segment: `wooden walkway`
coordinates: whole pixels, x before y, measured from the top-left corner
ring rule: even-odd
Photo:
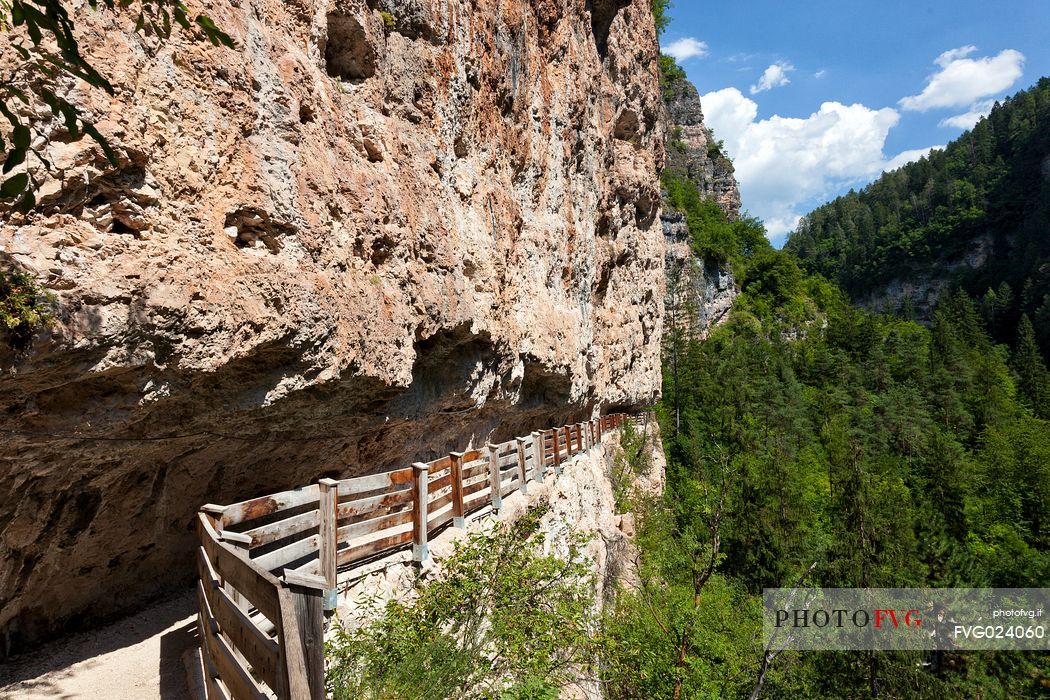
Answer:
[[[446,526],[463,527],[466,515],[489,505],[498,514],[504,496],[517,489],[526,490],[528,482],[560,474],[561,462],[599,443],[604,432],[620,428],[626,422],[641,423],[642,419],[616,413],[584,422],[537,432],[479,450],[453,453],[436,460],[383,473],[341,480],[323,479],[316,484],[229,505],[205,505],[198,515],[198,622],[208,700],[278,698],[296,700],[324,700],[323,612],[335,608],[338,568],[359,564],[391,551],[411,546],[413,559],[420,562],[428,558],[428,536]]]

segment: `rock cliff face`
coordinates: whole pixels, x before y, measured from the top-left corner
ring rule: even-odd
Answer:
[[[718,203],[731,221],[739,217],[741,202],[732,161],[722,153],[721,148],[703,121],[703,113],[698,91],[693,84],[683,77],[671,76],[662,91],[665,105],[668,164],[683,173],[697,185],[702,196]]]
[[[712,329],[727,320],[738,292],[730,266],[708,263],[692,252],[689,242],[689,234],[684,214],[666,209],[660,214],[665,238],[665,265],[667,284],[667,293],[665,301],[665,324],[691,330],[700,339],[705,339]]]
[[[690,248],[690,235],[684,214],[675,211],[665,204],[660,215],[665,242],[665,268],[668,287],[665,302],[668,315],[667,321],[692,330],[701,339],[727,318],[737,294],[731,269],[726,265],[711,264],[695,255]],[[735,220],[740,215],[740,198],[732,163],[712,142],[712,134],[705,125],[698,92],[694,85],[682,76],[671,75],[662,89],[665,108],[668,165],[693,182],[704,198],[714,200],[722,209],[729,220]]]
[[[39,214],[6,222],[0,233],[2,262],[29,269],[55,293],[58,325],[23,355],[0,353],[0,653],[13,652],[72,624],[88,625],[187,582],[193,574],[191,516],[203,502],[231,502],[331,476],[386,468],[462,447],[466,437],[498,439],[597,409],[649,403],[659,394],[663,272],[658,175],[664,151],[655,36],[648,0],[340,0],[215,0],[207,11],[238,43],[235,51],[180,39],[166,45],[133,33],[128,17],[79,9],[77,16],[85,54],[118,87],[117,99],[67,86],[117,150],[122,165],[111,169],[88,141],[65,145],[57,123],[51,148],[60,175],[44,184]]]
[[[943,295],[950,292],[966,274],[980,270],[992,256],[994,245],[993,235],[985,235],[973,239],[971,248],[963,254],[951,259],[936,260],[927,266],[901,265],[896,271],[896,276],[879,288],[855,300],[857,304],[874,311],[894,313],[906,308],[910,309],[910,315],[923,323],[931,323],[938,303]]]

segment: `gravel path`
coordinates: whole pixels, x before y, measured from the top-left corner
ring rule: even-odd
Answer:
[[[163,700],[187,700],[196,697],[190,686],[187,657],[196,658],[196,598],[191,590],[183,594],[156,604],[140,612],[102,628],[70,636],[0,664],[0,698],[24,700],[50,699]]]

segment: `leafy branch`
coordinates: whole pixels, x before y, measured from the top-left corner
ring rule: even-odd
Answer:
[[[110,163],[117,166],[116,153],[91,120],[59,92],[58,86],[63,77],[73,77],[114,96],[116,88],[82,56],[75,34],[76,24],[61,0],[0,0],[0,28],[19,61],[0,78],[0,116],[8,122],[0,130],[0,149],[3,153],[2,175],[7,176],[0,185],[0,208],[12,207],[26,214],[36,205],[36,193],[41,183],[29,165],[30,155],[46,171],[51,172],[52,165],[46,154],[49,136],[26,115],[43,112],[45,108],[62,121],[70,139],[76,141],[88,135],[97,143]],[[181,0],[88,0],[93,11],[136,12],[135,32],[153,34],[166,42],[177,27],[217,46],[235,47],[233,40],[206,15],[200,14],[193,18]],[[23,171],[11,174],[20,165]]]
[[[15,350],[25,350],[37,329],[54,325],[54,318],[50,312],[52,298],[29,273],[19,269],[5,266],[0,269],[0,334],[7,336],[8,345]]]

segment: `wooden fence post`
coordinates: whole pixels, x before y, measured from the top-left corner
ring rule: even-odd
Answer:
[[[285,630],[297,630],[299,638],[293,639],[284,634],[283,644],[285,648],[296,643],[300,646],[305,661],[306,681],[307,688],[303,688],[303,679],[289,677],[289,696],[295,700],[307,697],[311,700],[325,700],[324,670],[323,595],[327,582],[321,577],[294,571],[285,571],[282,582],[290,595],[290,611],[282,610],[282,615],[293,615],[295,620],[281,626]]]
[[[527,494],[527,486],[525,456],[525,439],[517,436],[515,439],[517,450],[517,454],[519,481],[519,486],[521,494]]]
[[[413,486],[414,490],[413,513],[413,560],[420,563],[428,559],[428,521],[429,475],[429,464],[418,462],[413,464]]]
[[[319,479],[319,533],[320,549],[319,554],[320,576],[325,579],[326,585],[324,600],[324,611],[334,611],[337,603],[337,519],[338,481],[328,478]]]
[[[500,472],[498,464],[498,447],[490,443],[486,447],[488,454],[490,489],[490,498],[493,512],[498,516],[502,509],[502,498],[500,480]]]
[[[464,500],[463,495],[463,482],[462,471],[464,452],[450,452],[450,459],[451,490],[452,500],[453,528],[465,528]]]
[[[531,436],[533,443],[533,479],[539,483],[543,483],[543,479],[545,467],[544,450],[543,443],[544,441],[542,432],[532,432]]]
[[[241,556],[245,559],[250,559],[249,549],[252,541],[250,536],[230,531],[219,531],[218,534],[222,541],[231,545],[237,552]],[[250,606],[249,602],[228,582],[224,582],[224,589],[229,595],[232,600],[244,611],[249,610]]]
[[[551,429],[553,454],[553,463],[555,475],[560,475],[561,471],[560,467],[561,459],[559,444],[559,430],[556,428]]]
[[[581,453],[585,450],[584,439],[584,434],[583,423],[576,423],[577,443],[578,449]]]

